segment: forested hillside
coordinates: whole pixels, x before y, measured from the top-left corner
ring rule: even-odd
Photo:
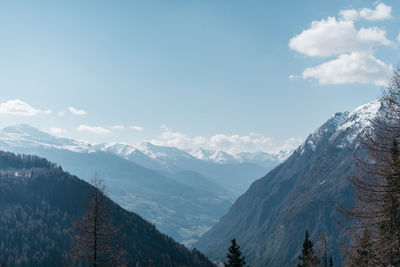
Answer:
[[[81,217],[87,205],[87,195],[91,185],[65,172],[58,166],[35,156],[22,156],[0,151],[0,263],[9,266],[57,266],[68,265],[71,261],[71,246],[70,237],[74,230],[73,223]],[[107,205],[111,207],[113,223],[119,230],[118,239],[122,245],[129,266],[214,266],[204,256],[197,251],[190,251],[167,236],[161,233],[151,224],[132,212],[126,211],[108,199]]]

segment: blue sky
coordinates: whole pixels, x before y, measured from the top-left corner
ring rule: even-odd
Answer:
[[[260,150],[273,152],[296,145],[336,112],[350,110],[378,97],[391,66],[399,63],[400,3],[396,1],[226,1],[161,1],[1,1],[0,6],[0,127],[23,122],[58,135],[96,142],[109,142],[113,141],[134,143],[147,139],[159,144],[190,148],[200,145],[232,152]]]

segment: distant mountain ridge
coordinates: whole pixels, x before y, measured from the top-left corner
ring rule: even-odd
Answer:
[[[270,166],[262,167],[256,164],[245,163],[221,164],[198,159],[186,152],[176,148],[156,146],[150,143],[143,143],[135,147],[123,144],[101,145],[95,145],[82,141],[56,137],[25,124],[10,126],[0,131],[0,149],[18,153],[26,153],[38,155],[49,159],[63,166],[66,170],[87,180],[96,172],[105,179],[112,199],[128,210],[136,212],[153,223],[162,231],[170,235],[179,241],[189,245],[194,242],[217,221],[229,208],[233,200],[248,187],[250,183],[277,164],[272,162]]]
[[[39,130],[29,125],[25,124],[19,124],[3,128],[0,132],[0,143],[2,147],[11,147],[9,148],[18,147],[43,147],[61,149],[69,150],[75,152],[92,152],[96,151],[96,148],[87,142],[83,141],[78,141],[71,139],[63,138],[59,138]]]
[[[233,198],[239,196],[255,179],[274,167],[279,164],[278,155],[272,155],[262,152],[263,159],[252,160],[249,156],[246,160],[239,158],[235,158],[227,153],[220,151],[218,152],[201,149],[191,153],[172,147],[157,146],[148,142],[143,142],[135,146],[127,144],[114,143],[108,144],[102,144],[95,146],[102,151],[113,153],[148,168],[171,174],[184,171],[196,172],[205,178],[214,182],[231,192]],[[204,154],[201,157],[199,151]]]
[[[205,161],[220,164],[235,164],[246,163],[257,164],[261,166],[268,165],[272,163],[284,161],[294,151],[282,151],[277,154],[272,154],[260,151],[254,152],[243,152],[239,153],[235,156],[223,151],[208,150],[201,148],[190,151],[186,151],[173,147],[158,146],[148,142],[141,142],[140,144],[134,145],[119,143],[105,143],[96,145],[96,147],[103,151],[111,152],[129,159],[133,153],[141,153],[149,157],[154,160],[158,160],[162,164],[167,164],[166,161],[177,161],[181,159],[190,159],[194,160],[194,158]]]
[[[328,253],[333,256],[335,264],[340,266],[341,261],[339,239],[345,240],[344,231],[337,224],[338,213],[335,206],[338,202],[348,206],[353,202],[353,190],[348,177],[352,173],[355,163],[355,158],[363,157],[365,151],[360,148],[360,139],[362,135],[370,126],[370,121],[379,116],[380,101],[374,101],[349,112],[337,113],[308,137],[302,145],[297,148],[289,158],[262,178],[254,182],[246,193],[239,197],[224,217],[194,245],[214,260],[223,260],[226,248],[232,238],[236,238],[241,246],[248,263],[252,266],[294,266],[298,261],[305,229],[309,229],[312,240],[316,241],[321,233],[327,233],[328,237],[327,243]]]
[[[18,125],[0,130],[0,149],[18,153],[32,154],[47,158],[61,165],[66,170],[88,181],[96,171],[105,180],[111,198],[127,210],[134,211],[153,223],[162,231],[174,237],[180,242],[187,244],[193,243],[199,236],[214,224],[223,213],[230,207],[232,198],[223,188],[216,186],[209,186],[210,190],[204,187],[196,188],[187,183],[191,179],[191,175],[177,175],[177,179],[157,171],[149,169],[111,153],[104,152],[87,143],[63,138],[58,138],[38,130],[28,125]]]
[[[68,266],[72,264],[70,251],[71,251],[70,235],[73,231],[73,223],[83,215],[87,202],[87,195],[91,187],[89,184],[65,172],[58,166],[36,156],[18,156],[0,151],[0,263],[6,266]],[[167,236],[161,233],[152,225],[134,213],[126,211],[108,199],[106,204],[110,207],[114,226],[120,231],[116,236],[126,252],[126,259],[129,266],[214,266],[211,262],[197,251],[190,251]]]

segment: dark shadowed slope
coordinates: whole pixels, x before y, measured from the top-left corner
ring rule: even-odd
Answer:
[[[11,153],[0,152],[0,264],[3,263],[7,266],[62,266],[70,263],[70,240],[69,235],[72,229],[73,221],[82,216],[90,185],[82,180],[63,171],[58,167],[43,159],[32,156],[17,156]],[[186,248],[160,232],[151,224],[134,213],[126,211],[116,204],[109,200],[112,211],[113,222],[115,226],[121,229],[121,239],[129,258],[129,266],[147,266],[151,264],[158,266],[214,266],[206,258],[196,251],[191,252]]]
[[[265,176],[253,183],[248,191],[237,200],[226,215],[194,245],[213,259],[222,260],[231,238],[236,238],[247,258],[247,262],[254,266],[295,266],[300,251],[305,229],[309,229],[312,239],[316,240],[319,234],[325,231],[328,235],[328,250],[334,257],[334,262],[340,263],[340,249],[338,241],[342,237],[343,229],[337,227],[337,211],[334,206],[338,203],[351,204],[353,200],[353,191],[348,178],[354,166],[354,153],[360,156],[362,152],[359,146],[359,139],[362,132],[369,124],[369,120],[375,117],[380,105],[379,102],[373,102],[355,109],[352,113],[338,113],[329,120],[315,132],[294,152],[292,156]]]

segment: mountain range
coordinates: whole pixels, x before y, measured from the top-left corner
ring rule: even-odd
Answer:
[[[294,266],[299,262],[297,257],[301,252],[304,231],[308,229],[312,240],[316,242],[321,234],[327,233],[327,253],[333,257],[335,265],[340,266],[341,262],[341,255],[340,242],[346,240],[345,229],[338,227],[338,217],[337,204],[342,204],[348,207],[352,206],[354,193],[349,179],[354,167],[356,158],[362,158],[366,152],[361,148],[360,143],[363,134],[370,126],[372,120],[379,116],[380,102],[375,101],[361,106],[350,112],[337,113],[307,138],[303,144],[295,150],[288,159],[259,179],[255,181],[245,193],[239,197],[223,218],[206,233],[193,246],[199,249],[212,259],[218,261],[223,260],[231,239],[235,238],[239,243],[248,263],[252,266]]]
[[[71,247],[71,236],[75,233],[74,222],[81,219],[88,204],[88,194],[92,189],[91,185],[78,178],[64,171],[56,165],[36,156],[17,155],[0,151],[0,264],[7,266],[72,266]],[[134,213],[126,211],[109,199],[103,204],[108,206],[114,228],[119,230],[115,234],[116,241],[122,246],[124,258],[128,266],[215,266],[208,259],[196,250],[190,251],[184,246],[158,231],[153,225]]]
[[[266,170],[270,170],[290,155],[291,151],[281,152],[278,154],[270,154],[263,152],[244,152],[234,156],[222,151],[214,151],[206,150],[201,148],[193,151],[184,151],[174,147],[169,147],[157,146],[147,142],[142,142],[137,145],[133,145],[117,143],[101,144],[95,146],[102,151],[110,152],[141,165],[147,168],[174,175],[175,173],[183,171],[189,171],[196,172],[209,180],[211,180],[223,187],[230,192],[234,199],[245,191],[256,178],[264,174]]]
[[[349,112],[338,112],[307,138],[304,143],[295,150],[285,159],[286,154],[270,155],[263,153],[243,153],[234,156],[224,152],[199,149],[195,151],[185,151],[175,148],[158,146],[145,142],[135,145],[114,143],[93,145],[85,142],[55,137],[26,125],[7,127],[0,131],[0,149],[42,155],[60,164],[67,170],[88,180],[95,170],[105,179],[111,198],[126,209],[137,212],[152,222],[161,230],[175,237],[180,241],[199,249],[215,262],[223,261],[231,239],[235,238],[239,243],[248,263],[252,266],[294,266],[298,261],[305,230],[309,231],[312,240],[317,241],[321,234],[327,234],[327,253],[334,258],[335,265],[340,265],[342,260],[340,242],[346,240],[345,230],[337,225],[338,212],[336,207],[339,203],[350,208],[353,202],[353,190],[349,178],[354,168],[356,158],[362,158],[366,152],[359,146],[365,131],[369,130],[372,120],[379,116],[380,102],[374,101]],[[251,184],[247,191],[231,204],[247,184]]]
[[[66,170],[88,181],[95,172],[104,178],[111,198],[127,210],[136,212],[156,225],[158,229],[170,235],[180,242],[189,245],[194,242],[226,213],[234,200],[238,196],[256,179],[279,163],[278,155],[271,155],[260,153],[251,158],[252,154],[246,154],[247,159],[237,158],[230,162],[216,162],[209,158],[200,159],[187,152],[171,147],[156,146],[147,142],[143,142],[135,146],[124,144],[103,144],[95,145],[82,141],[56,137],[25,124],[20,124],[4,128],[0,133],[0,149],[12,152],[39,155],[59,164]],[[219,154],[229,158],[229,154],[220,152]]]

